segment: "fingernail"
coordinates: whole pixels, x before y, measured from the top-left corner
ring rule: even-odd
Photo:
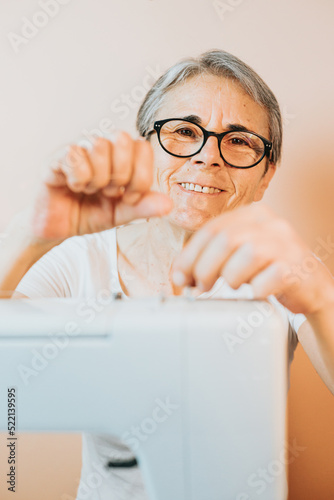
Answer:
[[[77,143],[80,147],[84,148],[90,152],[93,150],[93,143],[92,139],[90,142],[88,139],[80,139]]]
[[[116,135],[116,142],[121,146],[128,146],[129,142],[129,138],[127,134],[123,131],[119,131]]]
[[[174,271],[173,275],[172,276],[173,281],[175,285],[179,286],[183,286],[185,284],[186,280],[184,273],[183,273],[180,271]]]

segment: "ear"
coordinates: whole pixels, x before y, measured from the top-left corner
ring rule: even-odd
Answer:
[[[260,181],[254,196],[254,201],[260,201],[262,198],[270,182],[276,171],[277,166],[274,163],[270,162],[269,163],[267,172],[263,175]]]

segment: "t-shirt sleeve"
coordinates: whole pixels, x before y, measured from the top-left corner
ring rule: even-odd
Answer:
[[[298,331],[300,327],[307,318],[302,314],[297,314],[293,313],[281,304],[274,296],[270,296],[269,300],[272,304],[276,306],[277,310],[280,312],[287,323],[288,331],[288,354],[289,370],[292,361],[294,357],[294,353],[296,348],[298,344]]]
[[[29,269],[17,286],[16,290],[30,298],[55,297],[71,297],[73,292],[73,285],[74,287],[77,272],[74,260],[73,244],[69,241],[73,238],[65,241],[48,252]],[[80,259],[80,252],[76,254],[76,258]]]
[[[303,322],[307,320],[307,318],[302,314],[295,314],[288,310],[287,310],[289,321],[290,324],[296,335],[298,335],[298,331]]]
[[[116,237],[115,229],[110,229],[102,232],[70,237],[48,252],[30,268],[17,286],[16,290],[30,298],[59,297],[95,297],[99,292],[107,290],[111,292],[118,291],[120,287],[118,279]]]
[[[294,352],[298,344],[298,331],[300,327],[304,322],[307,318],[302,314],[295,314],[290,311],[286,309],[288,317],[289,323],[289,333],[288,331],[289,339],[289,363],[290,365],[294,357]]]

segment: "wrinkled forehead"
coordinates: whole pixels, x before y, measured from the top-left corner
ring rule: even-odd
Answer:
[[[188,79],[166,92],[155,118],[156,120],[168,118],[181,117],[192,115],[196,115],[200,117],[204,127],[208,127],[212,130],[222,131],[228,124],[238,124],[269,138],[269,127],[267,110],[259,104],[254,101],[252,97],[245,92],[239,83],[231,79],[209,75],[201,75]]]

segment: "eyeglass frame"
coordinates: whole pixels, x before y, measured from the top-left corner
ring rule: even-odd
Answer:
[[[209,137],[213,136],[217,137],[218,143],[218,147],[220,152],[220,156],[225,163],[234,168],[246,169],[251,168],[255,166],[261,162],[266,155],[269,161],[271,160],[271,156],[272,148],[273,144],[265,138],[258,134],[248,130],[242,128],[228,131],[222,133],[218,133],[211,131],[206,130],[205,128],[191,120],[187,119],[177,118],[167,118],[169,119],[159,120],[154,122],[153,129],[149,131],[144,135],[147,139],[149,135],[155,132],[157,133],[159,143],[163,150],[169,154],[175,157],[182,158],[187,158],[192,157],[198,154],[202,150],[206,143]],[[250,133],[256,136],[261,139],[264,145],[264,151],[262,157],[255,163],[251,165],[246,167],[238,166],[233,165],[224,159],[221,150],[221,142],[224,136],[228,134],[235,132],[241,132]],[[167,150],[163,145],[160,138],[160,134],[162,126],[166,123],[175,120],[188,122],[200,128],[203,133],[203,143],[199,150],[192,154],[183,156],[172,153]]]

